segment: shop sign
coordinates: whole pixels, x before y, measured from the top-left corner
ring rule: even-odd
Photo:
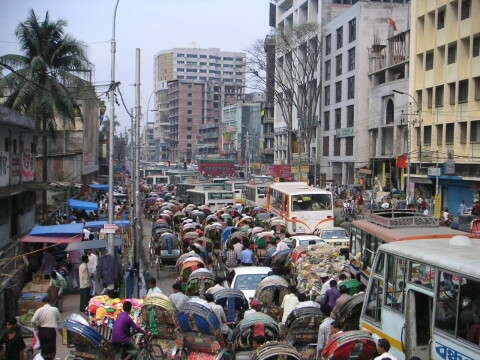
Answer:
[[[354,136],[354,127],[351,127],[347,128],[341,128],[336,130],[336,136],[337,138],[352,137]]]
[[[452,160],[447,160],[444,164],[444,171],[445,175],[454,175],[455,173],[455,162]]]

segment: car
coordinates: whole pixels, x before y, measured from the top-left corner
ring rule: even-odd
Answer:
[[[261,280],[268,276],[268,274],[273,271],[270,267],[254,266],[247,266],[243,267],[239,267],[233,268],[229,274],[224,284],[224,288],[229,288],[241,290],[244,294],[247,300],[253,298],[257,287]]]
[[[299,246],[305,246],[309,245],[312,240],[316,242],[314,243],[319,243],[324,242],[320,236],[316,235],[294,235],[289,238],[291,241],[291,248],[294,249]]]
[[[333,246],[338,247],[344,252],[344,251],[348,252],[350,244],[350,237],[347,231],[340,227],[336,227],[329,229],[315,229],[314,234],[318,235],[325,243],[333,245]]]

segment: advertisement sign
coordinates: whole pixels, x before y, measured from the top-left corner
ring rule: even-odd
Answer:
[[[108,234],[114,234],[117,228],[117,225],[113,224],[104,224],[104,232]]]
[[[434,197],[435,202],[434,215],[436,218],[440,218],[441,216],[441,196],[440,194],[436,194]]]
[[[404,191],[405,187],[405,179],[404,172],[405,172],[404,168],[401,168],[401,178],[400,176],[401,182],[401,191]]]
[[[454,175],[455,173],[455,163],[453,160],[449,160],[444,163],[444,173],[447,175]]]
[[[350,128],[341,128],[336,130],[336,136],[337,138],[352,137],[354,136],[354,128],[352,127],[348,127]]]
[[[22,153],[22,158],[21,156],[22,164],[22,182],[30,182],[34,180],[35,172],[35,161],[34,157],[31,153],[31,149],[29,148],[25,148]]]

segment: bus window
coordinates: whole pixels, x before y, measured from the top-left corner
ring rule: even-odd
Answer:
[[[324,194],[306,194],[304,195],[296,195],[292,196],[292,211],[312,211],[331,210],[331,200],[330,195]]]
[[[376,264],[374,271],[375,274],[383,276],[384,270],[385,253],[381,252],[378,257],[378,261]],[[372,257],[374,257],[374,255],[372,252]],[[371,268],[372,265],[368,266]],[[373,259],[372,262],[373,264]]]
[[[400,259],[398,257],[391,255],[387,255],[387,285],[388,283],[387,292],[386,305],[391,307],[402,312],[404,308],[405,288],[405,274],[406,260]]]
[[[370,286],[367,298],[367,303],[366,308],[365,315],[377,322],[379,322],[381,318],[382,298],[383,297],[382,290],[382,281],[379,279],[373,279],[370,284]]]
[[[432,266],[416,262],[411,262],[410,278],[409,280],[414,283],[424,286],[428,288],[433,289],[433,285],[435,281],[435,270]]]

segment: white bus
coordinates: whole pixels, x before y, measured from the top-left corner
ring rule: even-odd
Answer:
[[[208,205],[211,211],[214,212],[228,206],[235,206],[235,199],[234,192],[230,191],[210,189],[211,190],[202,190],[190,189],[186,191],[186,198],[188,203],[192,203],[198,206],[204,205]]]
[[[479,240],[460,235],[449,239],[407,240],[381,245],[376,255],[363,306],[360,322],[362,328],[373,332],[375,337],[389,340],[391,347],[389,353],[401,360],[417,356],[422,359],[451,359],[476,360],[480,359],[480,270],[479,265],[480,244]]]
[[[233,191],[235,194],[235,199],[237,204],[245,204],[245,199],[243,195],[242,189],[245,184],[247,184],[247,180],[230,180],[225,182],[226,185],[229,186],[229,190]]]
[[[147,183],[153,185],[161,186],[162,185],[169,185],[170,183],[169,176],[165,175],[148,175],[147,178]]]
[[[283,218],[287,225],[287,232],[291,234],[312,234],[316,228],[329,229],[334,227],[334,210],[331,192],[308,186],[305,182],[285,182],[283,183],[275,183],[270,185],[267,194],[267,210]]]
[[[245,184],[243,188],[243,192],[245,199],[246,205],[255,206],[260,206],[267,209],[267,191],[270,184],[268,183],[262,183],[260,184]]]

